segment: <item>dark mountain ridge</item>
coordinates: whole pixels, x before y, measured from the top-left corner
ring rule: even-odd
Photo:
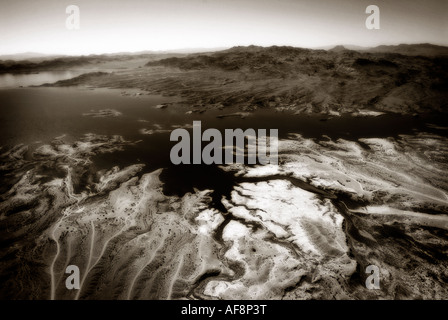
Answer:
[[[256,46],[234,47],[223,51],[208,53],[199,53],[148,61],[145,68],[132,69],[106,74],[93,74],[59,82],[53,85],[59,86],[80,85],[90,85],[104,87],[137,88],[150,92],[183,97],[183,102],[200,110],[236,106],[243,110],[250,111],[260,108],[274,108],[278,110],[289,110],[299,113],[321,113],[335,115],[365,109],[406,114],[415,114],[431,112],[447,112],[448,89],[448,56],[435,56],[405,55],[394,52],[361,52],[339,47],[334,50],[316,50],[283,46],[262,47]]]

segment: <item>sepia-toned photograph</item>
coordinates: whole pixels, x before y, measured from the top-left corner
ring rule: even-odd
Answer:
[[[448,2],[444,0],[106,0],[1,0],[0,11],[0,300],[184,300],[182,307],[175,310],[177,315],[263,315],[270,305],[259,301],[296,300],[448,300]],[[199,300],[247,301],[242,305],[229,305],[228,309],[188,303]]]

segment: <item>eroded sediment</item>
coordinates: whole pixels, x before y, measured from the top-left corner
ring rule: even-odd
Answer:
[[[69,143],[61,137],[34,150],[24,145],[2,150],[2,169],[7,187],[1,198],[0,208],[2,297],[28,299],[162,299],[194,298],[211,299],[260,299],[447,298],[448,205],[446,172],[447,142],[443,137],[421,133],[385,139],[333,140],[329,139],[313,140],[295,134],[279,142],[279,165],[254,166],[230,165],[221,168],[235,173],[234,186],[229,196],[222,198],[222,211],[211,203],[213,190],[199,190],[176,196],[164,195],[161,171],[144,172],[144,165],[136,164],[96,171],[92,158],[96,155],[120,151],[133,143],[118,136],[85,135],[80,141]],[[381,273],[381,290],[368,290],[365,286],[365,267],[372,264],[379,266]],[[80,270],[80,290],[68,290],[65,285],[67,265],[77,265]]]

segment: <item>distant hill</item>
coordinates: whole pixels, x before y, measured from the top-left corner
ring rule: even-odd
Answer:
[[[265,47],[257,46],[249,46],[245,47],[239,46],[224,50],[199,48],[167,51],[144,51],[131,53],[127,52],[96,55],[78,56],[48,55],[31,52],[0,56],[0,73],[23,73],[72,68],[96,65],[107,62],[118,61],[126,61],[140,58],[149,60],[148,66],[159,60],[168,58],[163,64],[179,67],[185,69],[199,69],[213,66],[228,70],[234,70],[246,67],[255,69],[282,73],[282,67],[286,66],[300,54],[311,53],[325,60],[329,58],[323,52],[341,53],[356,52],[360,53],[397,54],[412,56],[425,56],[429,57],[448,56],[448,47],[426,44],[401,44],[394,46],[388,46],[384,45],[372,48],[366,48],[348,45],[339,45],[327,50],[311,49],[280,46]],[[177,60],[188,55],[188,60]],[[277,61],[276,56],[284,58]]]
[[[109,57],[131,56],[154,55],[181,54],[201,53],[214,52],[224,50],[228,48],[222,47],[217,48],[188,48],[172,50],[162,50],[158,51],[148,50],[133,52],[125,52],[127,51],[110,53],[99,54],[83,55],[79,55],[47,54],[35,52],[28,52],[12,54],[0,55],[0,61],[22,61],[41,62],[45,60],[50,60],[62,58],[85,57],[102,57],[100,56]]]
[[[190,97],[192,103],[201,97],[202,105],[214,104],[233,105],[249,105],[249,109],[259,107],[269,107],[292,108],[301,112],[345,112],[359,108],[370,108],[383,111],[403,113],[447,112],[448,57],[435,53],[444,51],[436,46],[413,46],[379,47],[377,52],[348,50],[345,46],[339,46],[330,50],[315,50],[283,46],[261,47],[257,46],[235,47],[217,52],[205,54],[193,54],[183,57],[175,57],[147,62],[146,67],[161,66],[168,67],[173,74],[169,82],[155,82],[143,80],[141,86],[151,87],[159,92],[178,93]],[[117,80],[103,77],[98,83],[111,81],[112,83]],[[216,86],[211,86],[208,78],[209,74]],[[398,54],[398,52],[411,52],[414,54]],[[424,52],[429,55],[416,54]]]
[[[440,46],[427,43],[421,44],[411,44],[389,45],[382,45],[375,47],[362,47],[350,45],[339,45],[327,50],[334,52],[339,52],[345,50],[351,50],[360,52],[381,53],[390,53],[406,55],[413,56],[426,56],[430,57],[441,56],[448,56],[448,47],[444,46]]]
[[[316,50],[284,46],[262,47],[258,46],[236,47],[220,51],[189,54],[174,54],[108,55],[77,57],[66,57],[37,63],[23,62],[12,62],[0,64],[0,72],[24,72],[31,70],[63,69],[84,64],[90,66],[107,61],[120,61],[120,72],[96,72],[51,84],[55,86],[88,85],[102,87],[138,88],[149,92],[183,97],[185,103],[200,111],[206,108],[223,108],[236,105],[244,111],[262,108],[275,108],[279,110],[291,110],[298,113],[321,113],[331,115],[353,112],[362,109],[408,114],[416,114],[430,112],[448,112],[448,56],[443,54],[447,48],[426,44],[416,45],[383,46],[362,50],[352,50],[347,46],[338,46],[329,50]],[[94,71],[108,71],[104,69],[89,68]],[[138,64],[133,63],[138,57]]]
[[[335,52],[343,52],[348,50],[352,50],[351,49],[347,49],[345,46],[339,45],[337,46],[336,46],[328,50],[328,51]]]
[[[424,44],[401,44],[397,46],[389,46],[383,45],[367,50],[370,52],[376,52],[385,53],[383,52],[392,53],[396,53],[406,55],[418,56],[416,55],[425,56],[448,56],[448,47],[435,45],[426,43]]]
[[[287,74],[298,70],[298,68],[302,71],[307,68],[312,72],[313,66],[310,64],[298,64],[301,59],[307,56],[312,55],[325,59],[325,50],[315,50],[283,46],[274,46],[270,47],[252,46],[245,47],[240,46],[217,52],[205,54],[191,54],[185,57],[174,57],[157,61],[150,61],[145,66],[150,66],[163,65],[187,70],[196,69],[217,68],[228,71],[241,70],[247,70],[268,73],[272,75],[278,75]],[[325,61],[320,61],[325,65]],[[333,63],[333,61],[326,62]]]
[[[10,60],[15,61],[26,60],[39,61],[58,58],[64,57],[64,55],[56,55],[54,54],[52,55],[40,53],[30,52],[26,52],[24,53],[10,54],[4,55],[0,55],[0,60]]]
[[[161,53],[157,54],[151,53],[136,53],[134,54],[107,54],[99,55],[77,56],[65,56],[47,59],[34,57],[27,60],[0,60],[0,74],[5,73],[27,73],[43,71],[65,70],[69,69],[85,67],[92,67],[109,62],[125,62],[137,59],[144,59],[152,61],[165,58],[174,57],[181,57],[187,54],[176,53]]]

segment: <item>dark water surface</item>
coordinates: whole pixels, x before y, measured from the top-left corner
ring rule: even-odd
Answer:
[[[227,128],[278,129],[280,138],[285,137],[290,133],[299,133],[308,138],[320,139],[327,136],[333,139],[342,138],[349,140],[356,140],[363,137],[386,137],[425,131],[446,135],[448,130],[429,128],[427,123],[445,126],[447,122],[445,117],[437,115],[406,116],[389,114],[376,117],[359,117],[345,116],[328,119],[323,115],[307,116],[269,110],[259,110],[244,119],[237,117],[218,118],[216,116],[239,111],[230,109],[222,110],[211,110],[201,114],[184,114],[190,109],[173,104],[164,109],[154,108],[159,104],[179,101],[179,98],[165,97],[158,95],[123,96],[119,93],[125,90],[65,88],[32,88],[0,89],[0,146],[12,146],[23,143],[35,148],[48,143],[56,137],[65,135],[64,140],[69,142],[79,140],[86,132],[105,135],[120,135],[131,141],[141,141],[123,151],[105,155],[99,155],[94,158],[95,170],[108,169],[117,165],[121,167],[132,164],[145,163],[145,173],[158,168],[166,168],[160,177],[166,182],[165,193],[181,195],[193,188],[216,190],[216,197],[228,194],[233,179],[231,174],[224,172],[213,165],[185,165],[175,166],[171,164],[169,156],[171,147],[175,144],[169,140],[170,131],[176,126],[192,125],[194,120],[201,120],[203,129],[216,128],[223,132]],[[121,116],[100,118],[87,116],[82,114],[103,109],[111,109],[121,112]],[[162,129],[164,132],[147,135],[141,133],[140,129]]]
[[[53,83],[60,80],[64,80],[72,78],[86,72],[86,70],[65,70],[63,71],[43,71],[34,73],[26,74],[0,74],[0,88],[13,88],[21,86],[30,86],[41,85],[47,83]]]

